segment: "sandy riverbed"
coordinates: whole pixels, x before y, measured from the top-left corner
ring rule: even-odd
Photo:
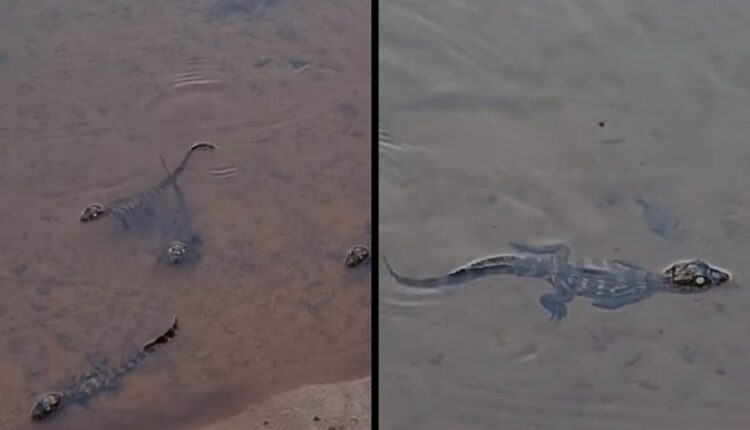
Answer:
[[[201,430],[234,430],[259,429],[342,430],[362,430],[372,428],[371,419],[371,377],[341,383],[307,386],[277,395],[262,403],[250,406],[240,413],[222,421],[201,428]]]

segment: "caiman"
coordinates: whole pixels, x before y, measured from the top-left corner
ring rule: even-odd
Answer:
[[[368,246],[360,244],[352,246],[347,254],[344,263],[346,267],[352,269],[358,267],[363,264],[369,259],[370,255],[370,250]],[[372,232],[372,228],[371,223],[372,222],[368,221],[366,231],[367,229],[367,233],[371,238]]]
[[[511,275],[544,279],[554,287],[554,292],[541,295],[539,301],[549,314],[551,320],[562,320],[567,314],[567,305],[576,295],[591,298],[593,306],[604,309],[615,309],[644,300],[657,292],[686,294],[703,292],[728,282],[731,275],[699,259],[674,263],[661,273],[655,273],[631,263],[618,260],[605,261],[588,259],[570,260],[570,248],[562,243],[538,246],[515,242],[509,245],[518,254],[502,254],[479,259],[457,268],[444,275],[428,278],[412,278],[397,274],[383,256],[385,266],[397,282],[408,287],[434,289],[461,284],[492,275]]]
[[[111,368],[97,366],[91,371],[85,373],[76,378],[65,390],[49,392],[38,398],[31,412],[31,421],[41,421],[57,413],[64,406],[68,404],[84,404],[98,393],[116,388],[120,378],[142,362],[148,355],[156,350],[160,345],[165,344],[176,335],[178,328],[177,318],[175,317],[171,326],[168,330],[122,360],[118,366]]]
[[[179,264],[190,258],[195,259],[199,259],[199,253],[198,248],[200,240],[194,229],[193,229],[187,201],[181,189],[175,180],[172,185],[175,193],[177,204],[174,218],[168,236],[168,243],[164,254],[160,254],[160,260],[164,257],[172,264]],[[160,156],[163,168],[169,172],[169,169],[164,158]]]
[[[125,229],[129,229],[129,225],[127,221],[127,216],[138,210],[147,209],[151,203],[183,173],[193,153],[197,151],[209,151],[218,148],[215,144],[202,141],[193,143],[178,166],[166,177],[155,186],[138,194],[116,200],[108,204],[92,203],[84,209],[80,217],[80,222],[89,222],[109,217],[114,217],[119,220]]]
[[[349,268],[353,268],[357,267],[361,265],[368,259],[370,255],[370,251],[366,246],[362,245],[354,245],[347,254],[345,261],[345,266]]]

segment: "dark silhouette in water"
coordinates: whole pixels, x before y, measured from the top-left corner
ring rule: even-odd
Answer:
[[[103,367],[97,367],[93,370],[80,375],[65,391],[55,391],[46,393],[39,398],[32,409],[31,416],[32,421],[41,421],[53,415],[66,405],[71,403],[84,404],[91,398],[102,391],[114,389],[122,376],[128,373],[161,345],[165,344],[176,335],[178,328],[177,318],[173,316],[173,322],[169,329],[165,332],[146,344],[140,349],[124,359],[117,367],[111,369]]]
[[[542,294],[539,299],[540,303],[549,313],[552,320],[560,320],[567,315],[567,305],[576,295],[592,298],[592,305],[605,309],[616,309],[648,298],[657,292],[678,293],[682,294],[703,292],[729,281],[730,275],[698,259],[674,264],[659,274],[620,260],[598,261],[583,259],[576,261],[569,261],[570,248],[562,244],[540,246],[514,243],[510,246],[520,254],[501,254],[480,259],[462,266],[444,275],[428,278],[411,278],[395,273],[384,255],[383,260],[388,271],[400,284],[414,288],[437,289],[447,286],[467,283],[474,280],[494,275],[511,275],[544,279],[554,286],[555,293]]]
[[[173,188],[177,201],[177,206],[174,218],[168,235],[169,241],[164,254],[160,254],[160,261],[164,256],[172,264],[179,264],[191,257],[194,259],[199,259],[198,247],[201,240],[193,229],[187,201],[177,181],[173,181]],[[164,158],[160,156],[164,169],[168,172],[170,172]]]
[[[218,147],[211,142],[197,142],[191,146],[178,166],[165,178],[155,186],[145,191],[129,197],[119,199],[107,204],[93,203],[84,209],[80,217],[80,222],[90,222],[109,217],[115,217],[120,221],[125,229],[130,229],[126,217],[139,209],[147,209],[152,202],[183,173],[193,153],[197,151],[212,151]]]

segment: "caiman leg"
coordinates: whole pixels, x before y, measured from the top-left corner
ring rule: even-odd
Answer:
[[[110,391],[118,391],[121,387],[118,381],[113,377],[112,362],[106,357],[99,355],[93,355],[89,357],[89,362],[98,373],[100,378],[104,381],[103,390]]]
[[[124,216],[117,216],[116,218],[119,220],[125,230],[129,230],[130,228],[129,224]]]
[[[555,290],[554,293],[543,294],[539,299],[540,304],[547,310],[550,315],[550,319],[558,321],[564,318],[567,314],[567,308],[566,304],[572,301],[575,295],[572,289],[571,289],[561,281],[551,280],[551,282]]]
[[[567,245],[561,243],[545,245],[532,245],[521,242],[510,242],[509,246],[517,252],[540,255],[545,255],[556,254],[563,260],[567,259],[571,251]]]

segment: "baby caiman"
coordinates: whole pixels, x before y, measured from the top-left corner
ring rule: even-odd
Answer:
[[[125,229],[129,229],[129,225],[127,221],[127,216],[132,213],[140,209],[145,209],[167,188],[183,173],[193,153],[197,151],[210,151],[218,148],[215,144],[208,142],[203,141],[193,143],[178,166],[166,177],[155,186],[147,190],[132,196],[119,199],[107,204],[93,203],[86,207],[83,211],[80,217],[80,222],[89,222],[109,217],[114,217],[119,220]]]
[[[349,268],[353,268],[357,267],[361,265],[369,259],[370,253],[369,248],[363,245],[354,245],[347,254],[345,261],[345,266]]]
[[[168,330],[122,360],[119,365],[113,368],[98,366],[91,371],[85,373],[76,378],[65,390],[49,392],[39,397],[34,406],[31,413],[31,421],[41,421],[55,414],[64,406],[68,404],[85,404],[90,398],[103,391],[114,389],[122,376],[126,374],[143,361],[148,355],[156,350],[160,345],[165,344],[176,335],[178,328],[177,318],[175,317],[172,324]]]
[[[658,292],[686,294],[703,292],[730,281],[730,274],[712,266],[700,259],[675,263],[660,273],[655,273],[633,264],[619,260],[608,261],[583,259],[573,261],[569,260],[570,248],[563,244],[536,246],[520,243],[510,243],[516,254],[503,254],[486,257],[461,266],[441,276],[426,278],[412,278],[397,274],[383,256],[384,265],[399,284],[415,288],[440,289],[445,286],[462,284],[481,278],[494,275],[511,275],[544,279],[554,287],[554,292],[541,295],[539,301],[553,320],[560,320],[567,315],[567,304],[577,296],[592,298],[592,305],[604,309],[614,309],[641,301]]]

